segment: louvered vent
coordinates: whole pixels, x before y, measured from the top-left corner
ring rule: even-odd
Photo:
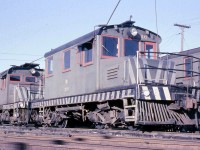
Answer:
[[[114,67],[107,70],[107,80],[115,79],[119,77],[118,76],[119,66],[115,67]]]

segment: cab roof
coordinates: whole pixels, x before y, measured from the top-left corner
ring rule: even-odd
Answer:
[[[11,74],[14,70],[29,70],[33,68],[39,71],[43,71],[43,69],[37,68],[35,67],[39,67],[39,64],[29,63],[25,63],[25,64],[18,66],[13,66],[10,68],[0,73],[0,79],[6,78],[7,74]]]
[[[129,21],[131,20],[127,21],[126,21],[120,24],[114,25],[100,25],[102,26],[98,29],[91,32],[80,37],[65,44],[54,49],[50,49],[52,50],[48,52],[44,55],[45,58],[50,56],[58,52],[71,47],[74,46],[78,46],[86,42],[90,41],[95,38],[96,35],[102,35],[100,34],[104,31],[102,30],[114,28],[115,26],[120,27],[124,27],[122,28],[129,27],[133,27],[133,26],[137,28],[138,29],[143,30],[147,30],[145,29],[140,27],[134,26],[135,21]],[[157,34],[150,31],[152,33],[156,35],[157,35]],[[159,38],[161,37],[158,34]]]

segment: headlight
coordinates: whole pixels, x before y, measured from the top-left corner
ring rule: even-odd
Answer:
[[[37,71],[33,68],[31,69],[30,70],[31,74],[35,74],[36,72]]]
[[[19,103],[18,105],[21,109],[22,107],[23,109],[24,105],[23,103]]]
[[[130,31],[132,36],[136,36],[138,33],[136,28],[131,28]]]
[[[146,97],[150,95],[150,92],[148,91],[143,91],[144,96]]]

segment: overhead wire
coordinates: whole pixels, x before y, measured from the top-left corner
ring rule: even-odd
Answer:
[[[10,55],[14,56],[12,55],[17,56],[32,56],[36,57],[37,56],[37,57],[42,55],[34,55],[29,54],[15,53],[0,53],[0,55]],[[2,59],[1,57],[0,62],[1,60],[6,61],[25,61],[29,62],[31,61],[30,60],[25,60],[21,59],[23,60],[19,59],[15,59],[5,58]],[[36,59],[33,61],[32,61],[30,62],[33,62],[37,61],[45,57],[41,57],[37,59]]]
[[[184,22],[188,24],[192,23],[191,22],[191,21],[195,21],[200,19],[200,17],[195,17],[191,18],[182,20],[178,20],[178,22]]]
[[[45,57],[41,57],[37,59],[30,62],[31,63],[33,63],[40,60],[44,58]]]
[[[155,12],[156,22],[156,26],[157,36],[158,34],[158,25],[157,12],[157,1],[155,0]]]
[[[108,25],[112,17],[118,6],[121,1],[122,0],[119,0],[111,15],[108,20],[106,24],[107,25]]]
[[[186,41],[185,37],[183,40],[184,40],[184,44],[186,45],[184,45],[188,51],[190,48],[190,47]]]
[[[0,55],[13,55],[26,56],[41,56],[39,55],[28,54],[16,53],[8,53],[0,52]]]
[[[9,61],[25,61],[29,62],[31,60],[26,60],[14,59],[0,59],[1,60],[6,61],[4,60]]]
[[[178,37],[176,36],[180,34],[175,34],[171,36],[167,39],[169,40],[167,40],[163,43],[162,43],[160,47],[162,47],[160,48],[166,47],[164,48],[169,47],[174,44],[175,38]],[[169,51],[169,49],[163,49],[163,51]]]

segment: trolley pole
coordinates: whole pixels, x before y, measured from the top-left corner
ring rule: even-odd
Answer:
[[[183,49],[184,43],[184,29],[186,28],[190,29],[188,28],[191,28],[191,26],[182,25],[178,24],[174,24],[174,26],[176,26],[180,27],[181,31],[181,52],[182,52],[184,48]]]

